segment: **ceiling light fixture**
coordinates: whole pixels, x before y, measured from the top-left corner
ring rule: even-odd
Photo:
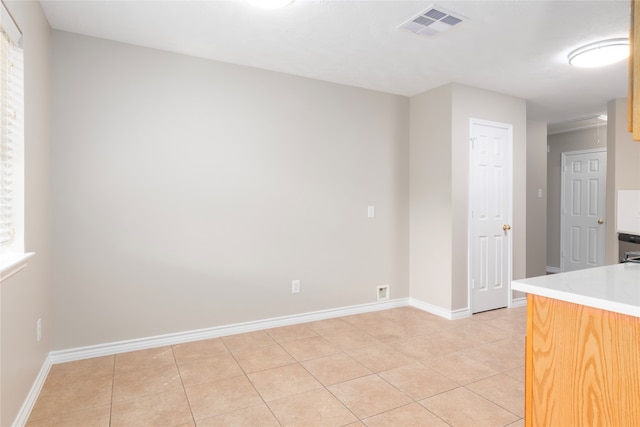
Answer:
[[[588,44],[573,51],[568,55],[569,63],[574,66],[578,67],[589,68],[604,66],[626,59],[629,55],[629,38],[615,38]]]
[[[295,0],[244,0],[249,4],[255,7],[266,9],[273,9],[282,8],[291,4]]]

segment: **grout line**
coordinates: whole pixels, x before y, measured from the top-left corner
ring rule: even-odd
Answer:
[[[197,425],[191,404],[188,394],[187,394],[185,385],[182,376],[179,365],[177,361],[176,356],[174,351],[174,347],[175,346],[171,345],[169,347],[171,351],[173,358],[182,386],[182,390],[186,400],[194,425]]]
[[[282,424],[266,401],[262,395],[257,389],[254,384],[248,376],[247,372],[245,370],[236,358],[236,357],[230,349],[225,341],[221,338],[219,338],[231,356],[242,372],[247,381],[250,383],[254,390],[260,398],[265,406],[269,411],[272,415],[274,419],[278,424],[278,425],[282,426]],[[266,334],[273,340],[270,334]]]
[[[115,382],[116,360],[116,355],[113,355],[113,365],[112,372],[111,391],[111,395],[109,407],[109,427],[111,427],[112,423],[113,415],[113,408],[114,388]]]

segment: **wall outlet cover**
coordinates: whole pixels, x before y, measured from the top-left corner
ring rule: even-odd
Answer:
[[[377,289],[377,301],[380,301],[389,300],[390,296],[389,287],[389,285],[385,285],[383,286],[378,286]]]
[[[292,284],[291,291],[293,293],[299,293],[300,291],[300,280],[292,280]]]

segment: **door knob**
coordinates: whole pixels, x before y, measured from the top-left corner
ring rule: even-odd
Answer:
[[[605,221],[601,218],[597,220],[598,224],[603,224],[604,222]]]
[[[506,231],[510,230],[511,228],[511,226],[507,224],[503,225],[503,230]]]

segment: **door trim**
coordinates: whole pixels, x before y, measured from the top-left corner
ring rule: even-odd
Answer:
[[[468,304],[470,315],[474,314],[472,286],[472,221],[471,182],[472,176],[471,172],[473,156],[472,151],[473,138],[471,133],[474,125],[481,125],[495,127],[506,130],[509,138],[509,160],[507,173],[508,179],[507,191],[509,223],[513,226],[513,168],[514,158],[513,125],[505,123],[497,122],[473,118],[469,118],[469,136],[468,149],[469,151],[468,164],[467,219],[467,274]],[[511,308],[522,305],[521,301],[514,301],[511,285],[513,278],[513,231],[508,234],[507,285],[508,293],[507,304],[507,308]]]
[[[565,209],[565,172],[566,156],[585,154],[600,153],[604,153],[608,155],[606,147],[601,147],[599,148],[587,149],[563,152],[561,154],[561,194],[560,215],[561,219],[560,224],[560,233],[561,237],[560,248],[560,272],[565,272],[565,259],[564,252],[566,243],[565,242],[565,216],[563,212]],[[606,227],[605,230],[605,239],[604,237],[605,245],[604,261],[606,264]],[[606,182],[605,185],[605,205],[607,196],[606,191]]]

